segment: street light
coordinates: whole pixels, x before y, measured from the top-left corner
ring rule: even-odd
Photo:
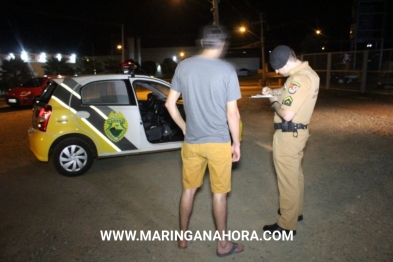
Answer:
[[[263,19],[263,15],[261,12],[260,15],[261,33],[260,37],[258,36],[254,33],[243,26],[239,28],[239,31],[242,33],[246,32],[246,31],[250,33],[259,39],[260,39],[261,47],[261,59],[262,77],[262,81],[261,85],[264,86],[266,83],[266,75],[265,60],[264,41]]]
[[[179,54],[181,58],[181,60],[184,60],[185,57],[185,53],[184,52],[180,52],[180,54]]]

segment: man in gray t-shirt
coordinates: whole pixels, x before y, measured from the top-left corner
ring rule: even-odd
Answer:
[[[207,26],[204,30],[201,42],[204,49],[200,55],[186,59],[179,64],[172,80],[172,88],[166,102],[166,106],[172,118],[185,134],[185,139],[181,153],[183,164],[182,178],[183,182],[183,190],[180,202],[180,230],[184,232],[188,231],[188,226],[196,190],[202,185],[205,171],[208,165],[211,187],[213,194],[213,210],[216,228],[222,238],[218,242],[216,253],[219,257],[226,256],[243,251],[243,245],[231,242],[223,237],[227,230],[227,220],[226,216],[227,202],[227,193],[231,191],[231,164],[240,160],[239,121],[239,113],[237,105],[237,101],[241,96],[238,79],[235,70],[230,64],[219,59],[225,46],[226,34],[221,26]],[[175,103],[182,94],[187,123],[182,117]],[[178,248],[187,248],[187,241],[183,238],[178,240]],[[231,144],[230,132],[234,143]]]
[[[195,56],[185,60],[180,63],[172,80],[172,89],[177,92],[182,94],[187,121],[187,131],[185,135],[185,141],[192,144],[201,143],[222,143],[230,141],[227,120],[227,113],[226,102],[235,101],[241,97],[237,75],[232,65],[219,59],[199,56]]]

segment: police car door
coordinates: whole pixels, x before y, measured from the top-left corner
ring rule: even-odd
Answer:
[[[100,156],[119,154],[126,154],[131,152],[137,150],[140,144],[140,132],[141,130],[139,110],[131,86],[129,79],[111,79],[90,83],[81,89],[82,103],[85,106],[89,106],[94,113],[88,120],[92,121],[93,128],[99,132],[101,142],[97,145]],[[91,118],[94,114],[94,119]]]
[[[184,137],[181,131],[171,118],[165,107],[165,101],[170,89],[169,84],[163,81],[155,79],[141,79],[132,79],[132,83],[139,107],[141,118],[142,131],[141,134],[141,150],[146,152],[148,151],[163,150],[177,147],[179,146],[169,142],[183,141]]]

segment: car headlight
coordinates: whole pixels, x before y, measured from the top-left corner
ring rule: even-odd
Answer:
[[[20,94],[20,96],[27,96],[31,94],[31,91],[22,91]]]

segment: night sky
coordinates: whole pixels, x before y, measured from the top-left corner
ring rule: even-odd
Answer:
[[[73,0],[65,1],[11,1],[5,0],[0,5],[0,53],[19,52],[22,48],[29,52],[38,53],[42,52],[55,53],[60,52],[64,54],[73,53],[80,55],[106,55],[117,54],[116,45],[121,43],[121,24],[124,24],[124,37],[141,37],[141,47],[194,46],[200,28],[213,22],[212,3],[208,0],[140,0],[118,1],[77,1]],[[220,0],[219,7],[219,24],[226,26],[231,34],[231,44],[235,47],[244,46],[257,41],[260,34],[259,14],[263,11],[265,24],[264,31],[266,48],[270,49],[279,44],[287,44],[296,47],[307,35],[312,34],[317,27],[322,30],[325,38],[331,41],[340,41],[349,47],[348,41],[351,16],[352,0],[328,1],[304,0],[291,1],[285,0],[266,1],[258,0]],[[250,34],[242,35],[235,30],[241,25],[246,25],[256,36]]]

